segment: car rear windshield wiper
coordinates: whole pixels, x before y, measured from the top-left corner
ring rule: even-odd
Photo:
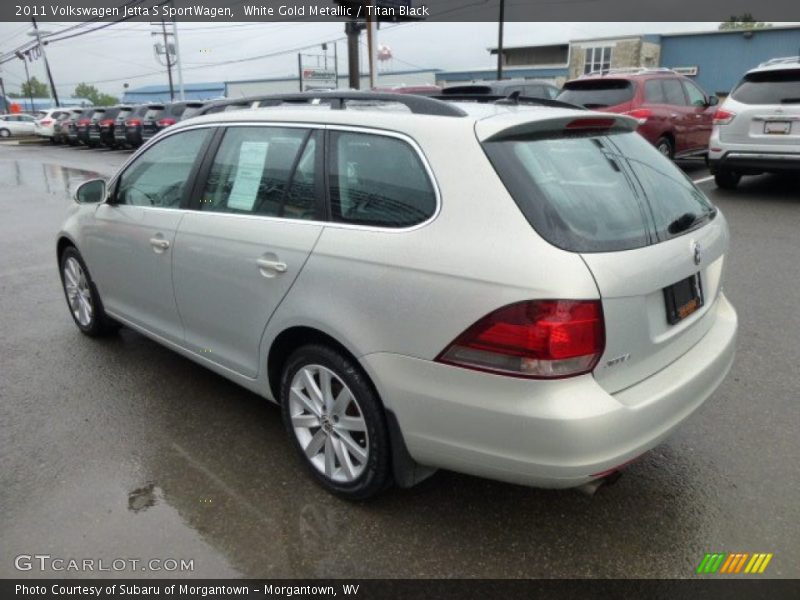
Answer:
[[[709,218],[712,218],[716,213],[716,208],[698,215],[692,212],[688,212],[681,215],[670,223],[667,229],[671,235],[676,235],[692,228],[699,223]]]
[[[608,104],[600,103],[584,103],[583,106],[588,109],[601,108],[608,107],[609,105]]]
[[[800,97],[796,97],[792,98],[784,98],[779,101],[783,104],[797,103],[800,103]]]

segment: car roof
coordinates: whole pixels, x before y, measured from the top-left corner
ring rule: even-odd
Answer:
[[[774,58],[762,63],[757,67],[749,70],[747,73],[751,73],[786,70],[795,70],[800,69],[800,56],[793,56],[787,57]]]
[[[335,110],[324,104],[312,105],[295,105],[242,109],[203,115],[183,120],[169,129],[175,130],[202,124],[214,124],[241,123],[254,124],[263,123],[278,124],[339,125],[384,130],[407,134],[412,137],[426,135],[440,127],[445,130],[451,127],[462,127],[473,131],[481,122],[482,139],[503,130],[521,125],[552,120],[564,120],[599,117],[625,123],[628,119],[635,125],[636,121],[625,116],[589,111],[578,108],[556,108],[548,106],[502,104],[475,102],[445,102],[463,112],[462,116],[447,116],[412,113],[387,107],[373,106]]]

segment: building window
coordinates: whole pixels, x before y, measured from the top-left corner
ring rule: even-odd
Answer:
[[[608,46],[604,47],[586,48],[585,55],[584,74],[595,72],[607,72],[610,68],[612,47]]]

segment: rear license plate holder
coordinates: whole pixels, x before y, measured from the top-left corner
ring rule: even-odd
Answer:
[[[674,325],[696,312],[704,305],[704,297],[701,279],[699,272],[668,287],[663,289],[664,296],[665,300],[667,321],[670,325]]]
[[[791,121],[766,121],[764,125],[764,133],[772,135],[788,135],[791,130]]]

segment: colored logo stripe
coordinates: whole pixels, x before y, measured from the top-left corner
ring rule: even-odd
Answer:
[[[773,557],[773,553],[755,553],[751,555],[750,553],[706,553],[695,571],[699,574],[740,574],[744,568],[744,573],[749,574],[759,574],[764,572],[767,566]]]

